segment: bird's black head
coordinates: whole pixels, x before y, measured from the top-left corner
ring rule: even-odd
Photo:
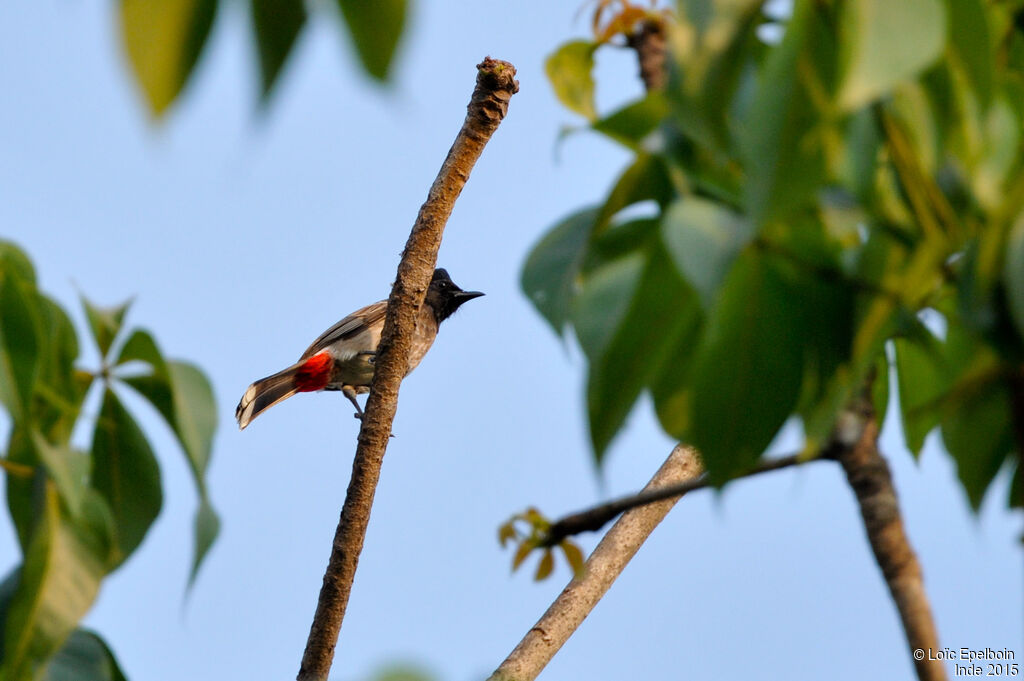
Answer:
[[[474,298],[481,297],[483,293],[475,291],[464,291],[452,281],[446,270],[441,267],[435,270],[425,298],[425,304],[429,305],[434,312],[438,323],[446,319],[452,314],[464,303]]]

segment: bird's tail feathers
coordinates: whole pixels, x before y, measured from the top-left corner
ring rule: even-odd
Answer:
[[[304,363],[299,363],[277,373],[257,381],[250,385],[239,402],[235,414],[240,430],[244,429],[254,418],[267,409],[290,397],[299,391],[294,379],[296,374],[302,367]]]

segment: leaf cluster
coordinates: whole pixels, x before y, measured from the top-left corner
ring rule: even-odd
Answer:
[[[198,490],[199,506],[195,519],[195,547],[189,585],[218,532],[219,520],[209,500],[205,479],[216,421],[213,393],[206,377],[192,364],[165,359],[151,335],[142,329],[121,333],[129,304],[103,309],[81,299],[90,334],[103,361],[99,369],[87,372],[75,366],[80,347],[76,332],[64,309],[38,289],[35,272],[27,256],[12,243],[0,241],[0,402],[10,419],[10,432],[0,463],[5,475],[7,505],[22,553],[22,561],[0,582],[0,680],[13,681],[41,678],[122,680],[123,676],[109,649],[97,634],[76,627],[96,597],[103,579],[122,565],[140,545],[162,506],[160,467],[146,436],[118,394],[130,389],[154,407],[169,425],[186,456]],[[91,418],[82,409],[91,391],[101,392],[99,415]],[[72,435],[92,426],[91,446],[86,450],[77,446]]]
[[[118,14],[122,44],[133,73],[153,116],[161,117],[180,95],[191,78],[208,41],[218,12],[225,3],[221,0],[120,0]],[[345,27],[363,70],[376,81],[385,82],[390,74],[394,55],[405,25],[408,0],[336,0],[340,23]],[[309,18],[305,0],[248,0],[252,37],[259,68],[261,101],[267,101]]]
[[[1022,3],[965,0],[796,0],[790,14],[773,16],[756,0],[679,0],[674,14],[663,19],[669,49],[667,86],[604,116],[595,112],[592,53],[607,41],[571,41],[548,59],[549,78],[562,103],[588,119],[588,128],[634,153],[603,201],[580,209],[552,227],[532,250],[522,271],[522,289],[559,336],[571,328],[588,361],[587,406],[593,450],[599,463],[640,395],[649,393],[664,431],[700,449],[712,480],[722,483],[755,463],[787,420],[800,419],[809,457],[829,445],[840,412],[873,374],[878,413],[885,414],[890,372],[894,372],[907,445],[917,454],[926,435],[938,426],[972,505],[977,506],[995,475],[1024,445],[1024,44]],[[1022,503],[1019,471],[1010,503]]]

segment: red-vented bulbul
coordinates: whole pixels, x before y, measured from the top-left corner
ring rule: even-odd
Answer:
[[[380,301],[357,310],[328,329],[309,346],[297,363],[279,372],[255,382],[248,387],[236,409],[236,417],[240,429],[244,429],[255,417],[270,407],[299,392],[326,390],[339,390],[355,405],[357,418],[363,416],[355,395],[367,392],[374,373],[376,353],[384,323],[387,301]],[[449,317],[466,301],[484,295],[475,291],[463,291],[451,279],[445,269],[435,269],[416,323],[406,376],[415,368],[434,342],[440,323]]]

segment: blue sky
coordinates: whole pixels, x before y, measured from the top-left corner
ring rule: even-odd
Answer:
[[[112,3],[39,1],[0,4],[0,234],[27,248],[46,290],[75,312],[78,290],[104,305],[135,296],[129,322],[152,329],[166,354],[197,362],[212,378],[221,415],[209,480],[224,527],[188,602],[183,605],[195,497],[184,461],[162,424],[138,400],[127,400],[151,431],[164,471],[165,508],[139,551],[105,586],[86,623],[104,633],[131,679],[293,678],[300,659],[349,473],[358,425],[339,394],[303,395],[276,407],[240,434],[232,421],[233,406],[250,381],[290,364],[324,328],[359,306],[386,296],[409,228],[462,119],[479,59],[488,54],[516,64],[522,87],[455,209],[439,259],[461,286],[487,292],[448,321],[430,355],[406,381],[332,678],[355,681],[393,659],[418,661],[444,681],[469,681],[493,670],[565,584],[566,567],[541,585],[509,570],[510,555],[498,548],[495,529],[508,515],[533,504],[554,516],[642,486],[672,448],[643,402],[613,446],[602,481],[593,473],[584,421],[582,360],[574,347],[557,341],[517,288],[519,269],[531,244],[563,214],[599,199],[627,158],[607,141],[582,134],[555,145],[560,125],[578,122],[556,104],[543,75],[543,59],[558,43],[586,30],[575,3],[418,3],[391,88],[375,88],[354,67],[343,35],[323,16],[304,35],[267,112],[256,112],[254,59],[242,3],[225,3],[195,80],[163,126],[150,124],[119,52]],[[911,679],[912,672],[895,612],[864,537],[855,503],[837,466],[818,464],[732,485],[724,494],[697,493],[679,504],[541,678]],[[943,646],[1013,648],[1022,660],[1021,516],[1005,512],[1005,474],[974,517],[934,434],[916,464],[890,422],[881,442],[892,463],[910,538],[921,559]],[[598,102],[605,109],[640,92],[631,58],[625,52],[600,58]],[[0,524],[0,571],[18,560],[12,529]]]

